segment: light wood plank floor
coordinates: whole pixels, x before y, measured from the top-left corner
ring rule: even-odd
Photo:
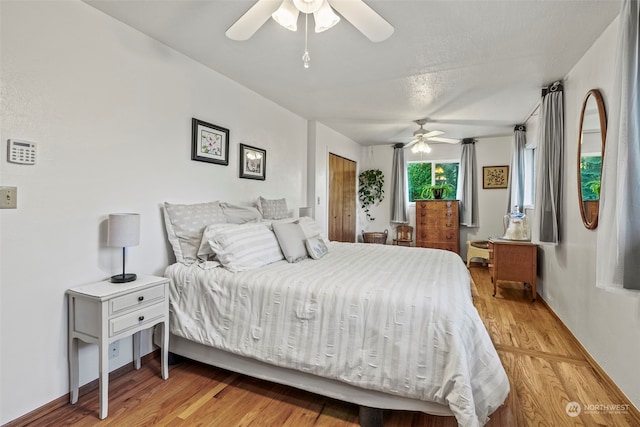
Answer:
[[[356,406],[309,393],[236,374],[190,361],[185,361],[171,367],[169,380],[164,381],[159,378],[159,358],[148,357],[141,370],[117,373],[110,383],[109,417],[104,420],[98,420],[98,394],[96,389],[86,392],[76,405],[67,404],[66,397],[7,426],[243,426],[358,426],[358,410]],[[530,290],[524,290],[521,284],[501,283],[497,297],[491,297],[492,289],[488,272],[484,267],[472,266],[471,271],[478,291],[474,301],[500,356],[511,382],[511,391],[504,405],[492,415],[488,426],[640,426],[640,417],[632,406],[625,412],[628,402],[594,369],[573,337],[541,301],[530,303]],[[453,417],[440,417],[411,412],[385,411],[385,426],[421,426],[456,427],[457,423]],[[572,401],[580,404],[581,413],[575,417],[567,416],[567,405]]]

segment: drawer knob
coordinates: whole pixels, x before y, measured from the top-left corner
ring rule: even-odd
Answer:
[[[144,300],[144,296],[139,296],[138,299],[139,302],[142,302]]]
[[[139,321],[143,321],[144,320],[144,316],[139,316],[138,319]]]

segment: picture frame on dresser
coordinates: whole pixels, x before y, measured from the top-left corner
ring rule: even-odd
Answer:
[[[266,151],[267,150],[243,144],[240,144],[240,150],[239,177],[247,179],[264,180],[266,179]]]
[[[504,189],[508,188],[509,170],[509,166],[506,165],[502,166],[483,166],[483,189]]]
[[[192,117],[192,143],[191,158],[192,160],[205,162],[224,165],[228,165],[229,161],[229,140],[230,130],[206,122]]]

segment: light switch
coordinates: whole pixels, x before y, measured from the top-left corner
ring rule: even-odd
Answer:
[[[2,186],[0,189],[0,209],[17,209],[17,187],[12,187]]]

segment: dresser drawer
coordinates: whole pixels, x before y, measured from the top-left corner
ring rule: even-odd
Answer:
[[[456,229],[427,229],[421,231],[417,238],[421,240],[436,242],[455,242],[458,238],[458,233]]]
[[[458,253],[458,245],[455,243],[433,242],[434,241],[419,241],[415,243],[417,247],[421,247],[446,250]]]
[[[120,297],[114,298],[110,301],[109,308],[109,314],[111,315],[124,312],[134,308],[141,308],[147,305],[156,303],[165,299],[165,285],[160,285],[140,290]]]
[[[458,245],[455,243],[432,243],[432,247],[436,249],[440,249],[458,253]]]
[[[165,303],[163,301],[131,313],[110,319],[109,324],[109,336],[111,337],[119,334],[133,328],[153,322],[155,320],[164,316],[166,311]]]

